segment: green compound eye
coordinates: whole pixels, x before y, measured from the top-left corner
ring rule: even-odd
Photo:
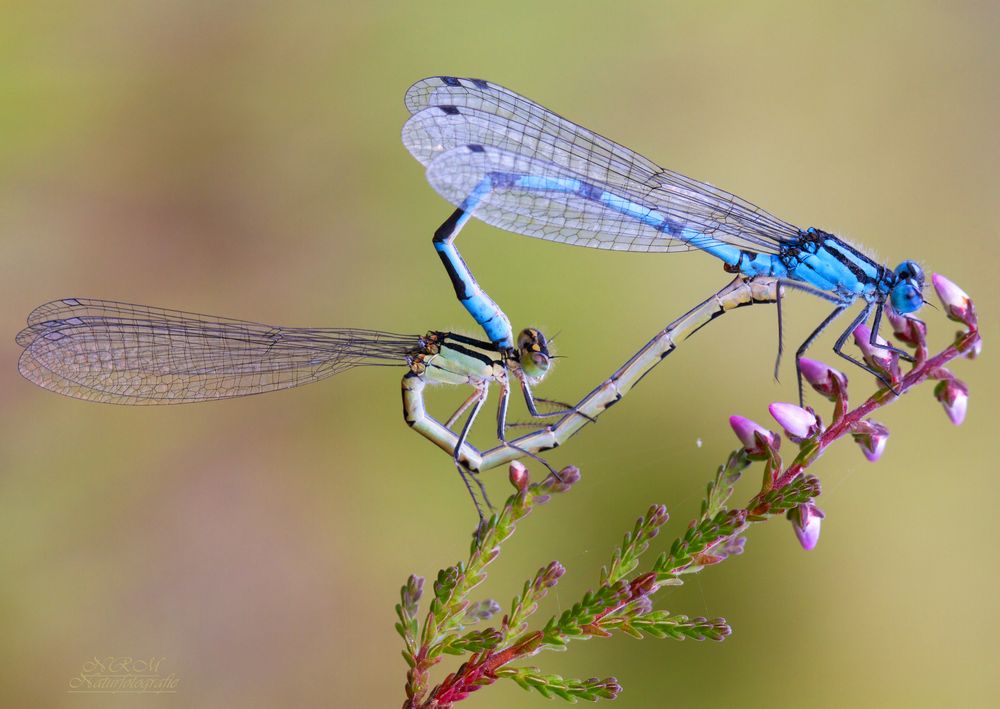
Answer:
[[[544,377],[548,370],[551,361],[545,336],[538,329],[528,328],[520,332],[518,339],[519,362],[523,372],[531,379],[540,379]]]

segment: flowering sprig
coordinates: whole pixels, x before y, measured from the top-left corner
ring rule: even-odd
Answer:
[[[417,607],[423,591],[423,579],[412,575],[401,591],[401,601],[396,607],[397,631],[404,639],[403,656],[410,667],[406,682],[407,706],[436,706],[422,703],[427,690],[429,670],[446,654],[482,653],[498,647],[511,639],[500,630],[492,629],[464,632],[467,626],[490,617],[501,608],[493,601],[470,602],[467,595],[486,579],[486,568],[499,556],[501,544],[514,532],[517,522],[531,512],[535,506],[547,502],[552,494],[564,492],[579,480],[579,472],[574,468],[564,469],[558,478],[551,476],[541,483],[530,485],[525,467],[518,463],[511,466],[511,480],[518,492],[509,498],[502,511],[492,516],[477,532],[467,562],[461,562],[440,571],[433,586],[434,596],[421,630],[417,618]],[[535,600],[544,596],[545,591],[562,572],[553,570],[548,577],[537,578],[533,588]],[[530,595],[526,586],[524,597]]]
[[[633,636],[722,641],[732,632],[725,618],[690,617],[653,609],[653,597],[660,588],[683,584],[683,577],[742,553],[750,526],[782,516],[789,518],[800,544],[807,550],[816,546],[824,513],[814,504],[821,491],[819,479],[805,472],[835,440],[850,434],[869,461],[876,461],[884,452],[889,431],[868,416],[926,380],[939,381],[934,393],[954,423],[961,423],[967,408],[968,388],[944,367],[957,357],[977,357],[981,347],[974,307],[967,294],[939,275],[932,279],[949,317],[965,326],[948,347],[933,357],[928,356],[924,323],[889,313],[895,339],[915,350],[910,370],[903,374],[897,353],[884,347],[870,347],[870,333],[858,332],[858,343],[868,363],[884,374],[892,386],[884,386],[857,408],[849,410],[847,376],[815,360],[800,360],[802,374],[814,389],[834,403],[830,424],[826,426],[815,410],[784,403],[771,404],[770,411],[788,439],[800,449],[790,464],[784,467],[779,451],[782,436],[737,415],[729,420],[743,447],[732,453],[709,484],[699,514],[645,571],[639,571],[641,560],[669,518],[663,505],[652,505],[623,538],[600,573],[598,586],[562,613],[551,617],[537,630],[529,630],[529,620],[566,571],[558,561],[550,562],[527,581],[495,626],[470,630],[473,624],[491,621],[501,608],[492,600],[469,601],[469,595],[486,577],[486,568],[499,556],[501,544],[512,535],[518,522],[555,493],[565,492],[579,481],[579,471],[572,467],[533,485],[522,464],[512,463],[509,479],[516,490],[501,510],[484,523],[475,536],[468,560],[442,570],[433,585],[433,597],[422,626],[417,618],[424,580],[412,575],[402,589],[395,627],[404,640],[403,655],[408,665],[404,709],[448,707],[504,677],[526,689],[571,701],[613,699],[622,691],[616,678],[576,680],[512,664],[547,650],[565,650],[573,640],[611,636],[617,631]],[[761,487],[741,508],[728,506],[736,485],[747,468],[755,462],[764,463]],[[430,670],[448,654],[469,656],[456,670],[431,689]]]
[[[653,596],[662,587],[682,585],[683,577],[743,552],[746,531],[751,524],[784,514],[820,494],[817,479],[806,475],[767,495],[754,497],[746,507],[730,509],[727,505],[739,478],[755,458],[744,449],[733,452],[708,486],[699,514],[646,571],[638,571],[641,559],[670,517],[663,505],[652,505],[614,549],[608,564],[601,569],[597,589],[586,592],[581,600],[534,631],[527,624],[547,594],[566,573],[558,561],[550,562],[526,582],[495,627],[469,631],[468,625],[492,618],[500,607],[492,601],[469,602],[468,595],[485,577],[486,566],[498,557],[501,543],[513,533],[517,522],[554,493],[565,492],[579,480],[578,470],[570,467],[536,485],[529,482],[526,469],[519,463],[512,464],[510,478],[517,491],[478,531],[468,560],[439,572],[429,610],[421,629],[417,610],[424,586],[423,579],[412,575],[401,590],[396,627],[405,644],[403,655],[410,668],[407,676],[405,709],[448,707],[500,679],[510,679],[523,688],[570,701],[614,699],[622,689],[615,678],[577,680],[541,672],[540,668],[509,665],[547,650],[565,650],[573,640],[608,637],[619,631],[639,639],[645,637],[723,641],[732,631],[725,618],[691,617],[653,608]],[[436,686],[430,689],[429,672],[446,654],[468,654],[468,659]]]
[[[819,493],[818,483],[811,477],[796,481],[762,501],[754,499],[754,508],[730,509],[726,506],[738,479],[753,460],[745,450],[735,451],[710,484],[699,514],[646,571],[637,572],[641,559],[669,517],[663,505],[652,505],[614,549],[608,564],[601,569],[598,586],[567,610],[550,618],[539,630],[529,630],[528,621],[550,589],[558,583],[566,569],[556,560],[541,568],[514,597],[509,610],[494,627],[469,631],[468,625],[492,618],[500,607],[492,601],[469,602],[468,594],[485,579],[485,569],[500,553],[500,544],[513,533],[517,522],[554,493],[565,492],[580,479],[576,468],[563,469],[558,480],[552,476],[538,484],[530,484],[525,468],[517,462],[511,465],[511,481],[518,490],[478,531],[467,561],[439,571],[429,611],[421,628],[417,609],[424,589],[423,579],[412,575],[402,589],[395,627],[404,640],[404,657],[409,666],[404,707],[447,707],[503,677],[547,697],[558,697],[571,701],[615,698],[622,689],[615,678],[576,680],[542,672],[536,667],[511,667],[512,663],[548,650],[563,650],[574,640],[610,636],[618,631],[636,638],[647,637],[722,641],[732,632],[724,618],[691,617],[653,608],[652,596],[661,588],[683,584],[682,577],[742,552],[745,539],[741,536],[751,523],[784,513]],[[429,688],[429,672],[446,654],[467,654],[470,658],[434,688]]]
[[[773,403],[768,410],[790,441],[799,445],[799,451],[787,468],[783,468],[779,452],[780,436],[747,419],[736,416],[731,419],[731,424],[747,455],[768,461],[760,497],[762,504],[766,497],[784,489],[799,479],[833,442],[849,434],[869,461],[875,462],[883,455],[889,435],[887,427],[869,418],[873,412],[895,401],[912,388],[928,380],[935,381],[934,395],[943,405],[950,420],[957,425],[963,422],[967,410],[968,387],[944,366],[959,357],[975,358],[981,352],[981,340],[974,304],[965,292],[943,276],[934,273],[932,281],[948,317],[964,326],[950,345],[934,356],[929,356],[926,338],[927,328],[922,321],[898,315],[887,307],[886,312],[896,340],[914,351],[909,371],[902,373],[900,355],[881,337],[876,339],[877,346],[870,345],[871,331],[862,324],[854,332],[855,341],[867,363],[885,376],[893,386],[883,386],[862,404],[849,411],[846,375],[818,361],[807,359],[800,360],[801,373],[811,387],[834,403],[830,425],[825,425],[813,409],[786,403]],[[805,549],[812,549],[818,541],[823,513],[810,498],[789,512],[788,517],[800,542]]]

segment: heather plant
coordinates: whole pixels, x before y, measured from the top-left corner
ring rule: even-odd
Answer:
[[[935,382],[933,392],[953,424],[962,424],[967,410],[968,388],[945,367],[956,358],[979,356],[981,344],[974,304],[962,290],[939,274],[932,281],[948,317],[962,325],[954,340],[939,353],[929,356],[925,323],[889,312],[894,340],[912,350],[912,357],[900,357],[903,351],[887,348],[881,339],[872,347],[868,327],[857,328],[854,339],[866,362],[890,382],[852,410],[849,405],[847,376],[816,360],[801,360],[802,374],[813,389],[833,403],[829,424],[812,408],[777,401],[768,410],[782,430],[781,435],[742,416],[731,416],[730,425],[743,446],[730,454],[709,483],[698,513],[690,520],[681,534],[650,559],[650,549],[669,517],[665,505],[652,505],[623,537],[600,572],[596,586],[565,611],[530,625],[548,591],[559,583],[566,570],[558,561],[549,562],[524,583],[503,614],[497,601],[472,599],[473,591],[486,579],[487,569],[524,518],[555,495],[565,493],[581,480],[574,466],[534,484],[521,463],[510,465],[510,480],[516,491],[476,532],[468,559],[440,571],[433,583],[429,607],[421,622],[419,608],[424,589],[424,579],[412,575],[402,589],[396,627],[404,642],[406,709],[448,707],[503,678],[545,696],[571,701],[613,699],[622,691],[616,678],[569,679],[520,663],[547,650],[565,650],[575,640],[609,637],[617,632],[642,637],[723,641],[732,631],[724,618],[691,617],[654,608],[653,597],[664,587],[681,585],[686,577],[743,552],[751,526],[786,517],[801,546],[808,551],[818,544],[823,514],[815,502],[821,492],[820,480],[808,471],[830,445],[849,436],[869,461],[877,461],[885,452],[889,431],[870,416],[923,382]],[[754,463],[763,466],[761,488],[740,504],[732,504],[736,483]],[[446,655],[466,658],[438,684],[431,686],[430,672]],[[783,439],[795,448],[787,465],[780,454]]]

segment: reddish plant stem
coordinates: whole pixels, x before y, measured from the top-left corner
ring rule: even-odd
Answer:
[[[503,666],[521,657],[533,654],[540,644],[542,637],[541,631],[535,631],[514,645],[504,650],[493,653],[488,652],[464,664],[457,672],[445,679],[429,706],[447,706],[462,699],[471,692],[481,687],[480,680],[489,679],[491,683],[496,680],[495,672]]]
[[[408,680],[407,687],[412,692],[412,696],[403,704],[404,709],[410,709],[421,706],[420,702],[422,696],[426,690],[427,680],[427,674],[432,666],[437,663],[438,659],[428,661],[427,656],[428,646],[421,646],[414,658],[414,665],[408,674]]]
[[[796,478],[807,468],[820,457],[829,445],[850,431],[853,426],[876,410],[893,402],[909,389],[929,378],[933,378],[936,371],[957,357],[964,356],[973,346],[980,337],[977,326],[969,326],[969,330],[955,342],[937,355],[929,359],[925,359],[927,353],[922,342],[918,348],[916,366],[896,383],[896,393],[887,388],[882,388],[864,403],[853,410],[835,419],[814,444],[802,451],[793,463],[774,483],[774,488],[780,489]]]
[[[495,671],[509,663],[522,657],[534,654],[542,640],[542,632],[536,631],[510,648],[494,653],[486,653],[481,657],[467,663],[442,683],[441,688],[432,701],[443,706],[460,700],[469,693],[481,687],[476,683],[485,678],[495,680]],[[640,576],[630,582],[628,594],[624,600],[598,613],[589,625],[594,626],[599,625],[600,620],[622,608],[642,596],[647,595],[655,588],[655,574],[651,572]]]

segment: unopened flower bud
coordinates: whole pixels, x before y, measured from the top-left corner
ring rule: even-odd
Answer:
[[[824,517],[823,512],[811,502],[807,502],[788,511],[788,517],[793,525],[793,529],[802,548],[808,551],[813,549],[817,544],[820,536],[821,522]]]
[[[935,398],[941,402],[949,418],[954,425],[961,425],[966,417],[968,398],[968,389],[964,383],[956,379],[945,379],[937,384],[934,391]]]
[[[569,486],[574,484],[579,481],[581,476],[580,471],[576,466],[570,465],[560,470],[559,475],[562,482]]]
[[[898,314],[891,306],[887,305],[884,311],[888,320],[892,326],[894,336],[903,343],[913,346],[917,346],[925,340],[926,336],[926,325],[920,320],[915,317],[909,317]]]
[[[851,429],[853,439],[859,446],[868,461],[875,462],[881,457],[885,449],[889,435],[888,429],[883,425],[870,420],[862,420],[853,425]]]
[[[590,689],[593,696],[613,700],[621,693],[622,687],[616,677],[610,677],[608,678],[599,680],[595,678],[588,679],[587,684]]]
[[[557,475],[550,475],[547,479],[547,483],[551,491],[556,493],[568,491],[581,477],[579,469],[575,466],[570,465],[560,470]]]
[[[848,380],[845,374],[821,362],[803,357],[799,361],[800,370],[805,380],[820,394],[831,400],[835,399],[837,391],[834,382],[839,386],[839,391],[842,395],[847,389]]]
[[[776,451],[780,445],[780,436],[760,426],[754,422],[744,417],[734,415],[730,417],[730,424],[733,430],[743,445],[747,453],[752,456],[759,456],[766,455],[768,448]],[[763,442],[763,446],[758,441],[758,436]]]
[[[536,592],[546,588],[550,588],[556,585],[561,577],[565,572],[565,568],[557,561],[553,561],[545,568],[543,572],[537,575],[533,584]]]
[[[898,337],[904,335],[908,332],[908,319],[904,316],[899,314],[887,303],[883,311],[886,317],[893,329],[893,334]]]
[[[975,320],[973,304],[969,296],[959,287],[954,283],[940,274],[934,273],[932,277],[932,282],[948,316],[952,319],[967,324],[974,324]]]
[[[729,556],[742,554],[746,543],[746,537],[740,536],[735,537],[731,537],[724,542],[716,551]]]
[[[874,368],[889,373],[894,372],[897,355],[887,348],[888,344],[886,340],[880,336],[876,336],[874,345],[871,340],[871,330],[866,324],[862,323],[855,328],[853,335],[857,346],[862,353],[864,361]]]
[[[530,477],[526,466],[518,461],[513,461],[509,467],[509,479],[512,485],[518,490],[522,492],[527,488],[530,482]]]
[[[820,429],[819,421],[811,411],[790,403],[776,402],[769,405],[769,411],[774,419],[780,424],[792,442],[800,442],[816,434]]]

